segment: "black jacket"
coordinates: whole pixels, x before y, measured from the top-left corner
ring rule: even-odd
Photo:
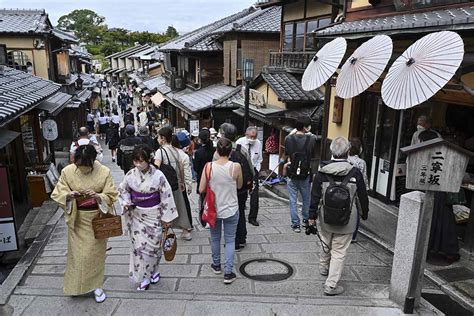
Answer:
[[[117,163],[126,174],[133,166],[133,162],[132,155],[134,149],[136,145],[142,144],[142,140],[138,137],[134,136],[130,136],[121,140],[118,145],[117,156]]]
[[[215,148],[212,147],[212,144],[210,147],[201,145],[196,151],[194,154],[193,167],[196,173],[197,177],[198,189],[201,178],[202,173],[205,166],[207,162],[209,162],[213,161],[214,151],[215,153]]]

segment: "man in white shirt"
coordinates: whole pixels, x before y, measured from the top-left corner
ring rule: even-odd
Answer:
[[[72,143],[70,147],[70,162],[74,164],[74,156],[77,148],[82,145],[92,144],[96,149],[97,151],[97,157],[96,159],[100,162],[103,158],[102,149],[95,136],[96,135],[92,136],[89,134],[89,129],[86,127],[83,127],[79,128],[79,139],[76,141],[72,142]]]
[[[243,149],[248,152],[254,169],[254,184],[253,189],[250,193],[250,209],[248,219],[249,223],[255,226],[259,226],[257,219],[259,204],[259,196],[258,175],[261,168],[261,164],[263,160],[262,151],[262,146],[261,142],[257,138],[257,127],[253,126],[249,126],[246,131],[246,136],[242,137],[237,140],[236,144],[241,145]]]

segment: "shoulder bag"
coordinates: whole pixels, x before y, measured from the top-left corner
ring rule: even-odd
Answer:
[[[213,228],[215,227],[216,223],[217,214],[215,196],[215,192],[211,190],[210,183],[212,168],[212,162],[206,164],[205,168],[206,172],[206,194],[204,202],[204,210],[202,214],[202,220],[206,222]],[[207,168],[208,164],[211,167]]]

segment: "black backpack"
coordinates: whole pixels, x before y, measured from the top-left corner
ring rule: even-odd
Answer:
[[[118,162],[120,167],[126,172],[133,168],[133,153],[134,149],[140,144],[130,145],[132,146],[125,145],[121,145],[122,157],[121,161]]]
[[[249,163],[248,159],[242,154],[241,149],[241,144],[237,145],[235,150],[232,151],[229,160],[235,162],[239,163],[241,166],[243,178],[243,184],[242,188],[237,191],[242,192],[251,189],[252,189],[253,183],[253,171],[252,167]]]
[[[160,152],[162,153],[163,151],[165,152],[168,162],[168,164],[167,164],[162,160],[159,168],[166,178],[171,187],[172,191],[178,190],[179,188],[179,184],[177,175],[176,171],[171,165],[171,164],[167,151],[162,148],[160,148]],[[162,159],[163,157],[163,153],[162,155],[161,153]]]
[[[338,184],[336,183],[331,175],[326,175],[329,181],[329,184],[324,193],[323,203],[324,221],[327,224],[337,226],[344,226],[348,224],[352,209],[352,200],[349,187],[347,186],[353,175],[354,167],[344,178],[342,182]]]
[[[308,147],[312,136],[306,135],[306,140],[302,149],[296,148],[296,152],[291,155],[291,162],[288,167],[287,174],[290,179],[298,179],[303,180],[307,178],[311,172],[311,158],[308,152]]]

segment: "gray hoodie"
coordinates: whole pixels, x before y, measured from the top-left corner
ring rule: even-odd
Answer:
[[[361,206],[361,215],[362,219],[366,219],[368,215],[368,197],[363,177],[360,171],[356,168],[353,172],[353,176],[348,184],[352,201],[353,199],[351,216],[348,224],[344,226],[339,226],[329,225],[324,222],[324,214],[322,206],[323,193],[328,186],[329,182],[327,175],[331,175],[334,179],[335,182],[340,183],[344,178],[354,167],[348,162],[344,160],[334,160],[321,166],[318,173],[315,177],[313,184],[311,196],[310,218],[314,219],[319,217],[320,226],[322,230],[333,233],[342,234],[351,234],[356,230],[358,212],[356,206],[355,199],[358,198]]]

